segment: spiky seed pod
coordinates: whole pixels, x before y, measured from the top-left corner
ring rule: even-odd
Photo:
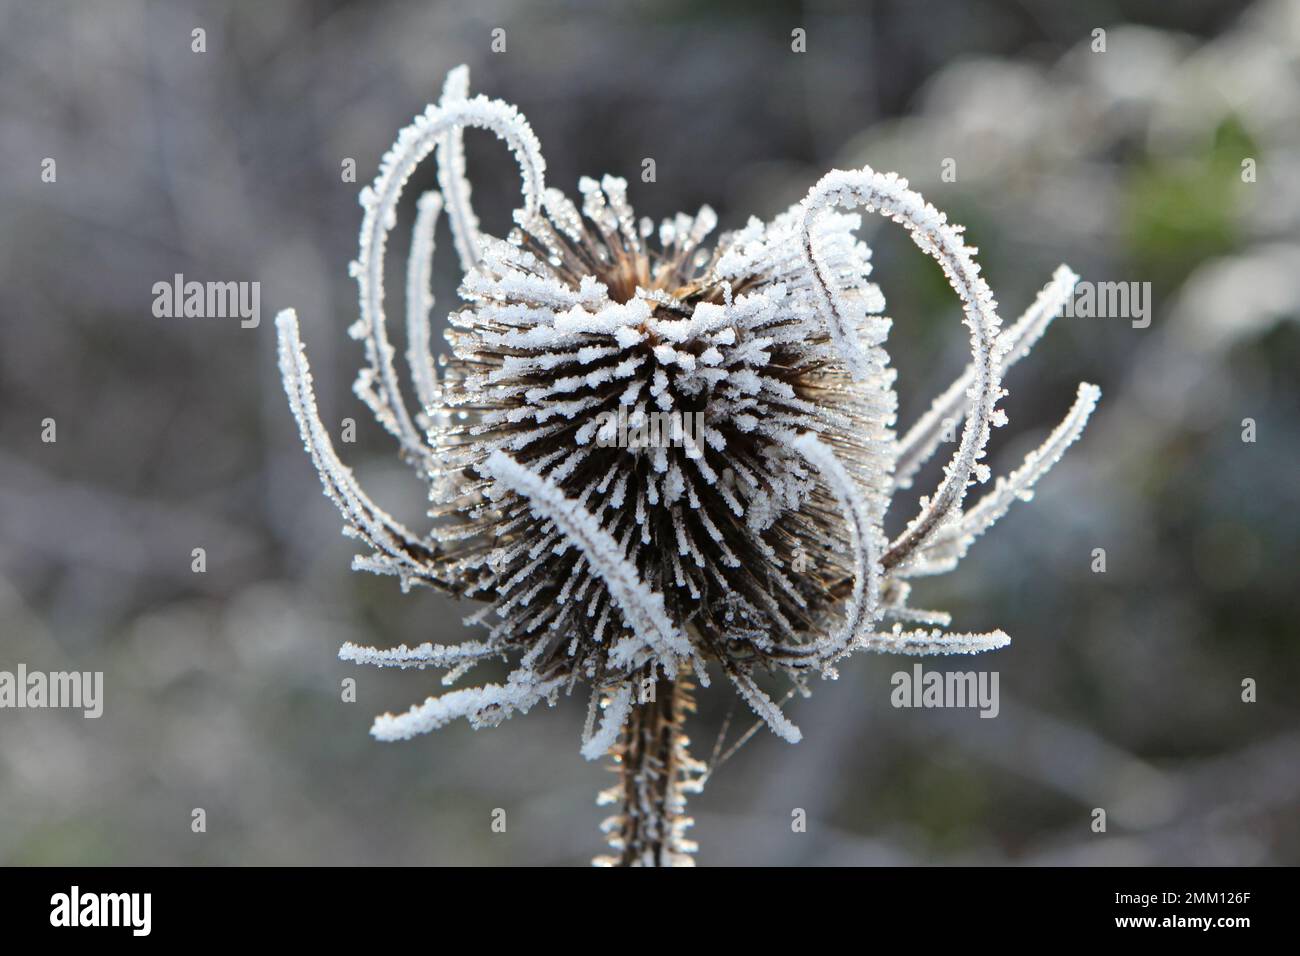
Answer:
[[[841,590],[854,571],[839,548],[843,518],[832,494],[793,442],[800,432],[818,436],[859,479],[863,493],[880,503],[889,490],[894,396],[881,352],[869,378],[856,382],[844,372],[824,325],[810,306],[794,216],[726,238],[713,250],[701,245],[715,224],[711,209],[663,223],[655,244],[649,223],[635,224],[621,179],[582,180],[582,213],[556,191],[547,191],[544,210],[504,242],[488,240],[460,293],[469,306],[452,315],[443,380],[450,421],[432,435],[444,495],[433,510],[439,526],[456,529],[442,548],[467,596],[483,596],[498,620],[491,633],[529,653],[540,676],[579,674],[604,688],[624,681],[645,662],[614,651],[634,631],[584,549],[571,546],[546,510],[535,512],[527,494],[483,487],[489,455],[500,450],[596,518],[641,582],[662,597],[664,613],[698,658],[734,668],[791,664],[842,610]],[[839,214],[824,221],[831,270],[860,332],[881,338],[887,323],[867,316],[883,303],[878,290],[866,282],[867,250],[851,236],[857,217]],[[792,571],[798,554],[810,556],[811,571]]]
[[[384,666],[449,668],[448,683],[485,658],[518,659],[505,684],[454,691],[375,722],[375,737],[400,740],[463,717],[482,727],[587,681],[593,689],[582,751],[590,760],[612,751],[622,774],[612,835],[619,862],[683,862],[691,846],[682,836],[685,793],[699,781],[680,729],[689,672],[707,687],[710,668],[725,674],[764,722],[791,742],[801,734],[760,686],[763,675],[783,675],[800,685],[856,649],[921,654],[972,653],[1005,645],[1006,634],[946,634],[947,614],[908,607],[909,578],[951,570],[973,541],[1031,488],[1081,432],[1099,392],[1082,384],[1074,408],[1043,446],[972,508],[961,510],[968,486],[990,476],[982,459],[991,428],[1003,424],[1001,373],[1030,350],[1074,286],[1075,275],[1062,266],[1031,308],[1006,330],[962,233],[895,176],[867,170],[828,173],[791,211],[708,241],[717,219],[708,207],[655,224],[634,218],[622,179],[581,180],[582,208],[546,185],[537,139],[513,106],[468,95],[468,74],[462,67],[449,75],[442,100],[402,132],[366,191],[360,255],[353,267],[363,308],[352,333],[365,343],[367,360],[355,387],[430,486],[432,529],[415,535],[374,505],[339,461],[318,416],[294,314],[279,316],[281,373],[306,446],[353,534],[374,549],[353,565],[484,602],[467,623],[488,625],[482,641],[386,650],[344,645],[341,658]],[[889,327],[853,208],[877,212],[905,227],[916,245],[940,263],[962,305],[973,357],[965,373],[900,440],[895,437],[894,375],[883,347]],[[407,356],[422,411],[410,414],[397,383],[383,306],[384,254],[403,186],[418,163],[437,148],[440,191],[421,198],[407,273]],[[461,132],[468,125],[492,130],[515,151],[525,201],[504,241],[480,233],[465,179]],[[428,348],[433,233],[444,209],[465,274],[440,382]],[[965,418],[963,434],[939,486],[895,541],[881,531],[886,507],[938,446],[946,423]]]

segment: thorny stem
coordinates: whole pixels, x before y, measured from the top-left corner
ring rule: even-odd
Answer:
[[[610,751],[620,782],[601,794],[601,803],[620,803],[620,812],[603,823],[611,849],[617,854],[598,858],[596,864],[624,866],[690,866],[695,845],[683,836],[693,822],[685,813],[686,793],[700,791],[699,777],[704,765],[688,756],[688,739],[682,731],[685,715],[694,711],[691,681],[684,675],[653,682],[646,673],[644,681],[637,681],[637,703],[633,705],[619,743]]]

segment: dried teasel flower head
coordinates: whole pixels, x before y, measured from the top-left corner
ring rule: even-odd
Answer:
[[[1006,645],[1006,634],[946,634],[947,615],[908,607],[909,578],[952,570],[971,542],[1031,488],[1080,434],[1099,394],[1088,384],[1046,443],[974,505],[963,509],[967,487],[990,477],[982,460],[991,427],[1003,424],[1001,374],[1032,347],[1077,281],[1063,266],[1021,318],[1006,329],[961,232],[896,176],[863,170],[830,172],[789,212],[710,240],[717,220],[709,207],[655,224],[634,218],[623,179],[580,180],[581,206],[546,184],[538,139],[513,106],[469,95],[465,68],[450,73],[442,99],[403,131],[362,198],[361,250],[352,270],[360,287],[361,319],[351,328],[368,355],[356,388],[430,487],[432,530],[416,535],[377,508],[338,460],[316,410],[293,312],[278,317],[283,379],[308,450],[352,532],[374,550],[353,565],[483,603],[467,623],[487,626],[483,640],[385,650],[344,645],[343,659],[387,666],[448,668],[450,681],[489,657],[515,661],[506,683],[452,691],[374,723],[378,739],[405,739],[460,717],[485,726],[584,683],[593,688],[582,752],[590,759],[613,753],[622,781],[609,795],[623,810],[608,823],[617,863],[688,860],[681,809],[702,768],[687,756],[680,727],[690,678],[707,687],[711,670],[725,675],[773,731],[794,742],[801,734],[759,684],[776,675],[802,686],[857,649],[912,654],[973,653]],[[900,440],[895,433],[894,375],[884,348],[889,326],[866,246],[856,238],[860,208],[904,225],[916,245],[939,262],[960,301],[973,355],[966,372]],[[386,330],[382,282],[386,244],[403,186],[417,165],[436,149],[440,189],[420,199],[408,267],[406,331],[412,382],[422,410],[412,416],[401,395]],[[489,128],[513,149],[523,177],[523,204],[506,239],[482,234],[471,206],[461,139],[465,127]],[[445,210],[463,270],[462,309],[452,312],[440,377],[431,358],[429,323],[434,228]],[[888,503],[937,449],[949,422],[965,419],[963,434],[939,486],[892,543],[881,530]]]

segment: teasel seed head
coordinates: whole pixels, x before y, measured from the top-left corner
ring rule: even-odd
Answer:
[[[947,614],[910,607],[911,579],[952,570],[974,540],[1032,488],[1082,431],[1100,393],[1084,384],[1064,421],[1024,463],[968,508],[967,490],[991,477],[983,460],[991,429],[1004,424],[1002,374],[1030,350],[1070,294],[1077,277],[1063,265],[1021,318],[1005,328],[963,233],[896,176],[867,169],[830,172],[790,211],[714,237],[717,216],[707,207],[655,223],[634,217],[624,179],[580,180],[580,206],[547,184],[538,140],[514,106],[470,95],[464,67],[450,73],[441,100],[403,130],[361,198],[364,215],[356,263],[362,314],[351,330],[367,352],[355,389],[429,486],[431,529],[416,534],[376,506],[337,457],[318,413],[294,313],[278,316],[281,372],[305,444],[350,533],[372,548],[353,565],[481,603],[465,623],[487,628],[481,640],[383,649],[344,645],[342,659],[382,666],[445,668],[451,684],[484,659],[512,661],[507,681],[443,693],[401,714],[377,717],[372,731],[378,739],[406,739],[461,717],[483,727],[588,684],[592,690],[581,752],[591,760],[611,753],[620,768],[622,811],[610,826],[618,862],[683,862],[692,846],[683,836],[685,794],[702,779],[680,732],[691,684],[724,674],[771,730],[793,743],[802,735],[765,689],[781,678],[801,689],[856,650],[910,654],[976,653],[1006,645],[1006,634],[949,634]],[[968,369],[902,437],[895,434],[895,376],[884,347],[890,327],[867,247],[856,238],[862,209],[901,224],[917,246],[939,263],[959,300],[972,351]],[[406,283],[406,355],[419,408],[412,414],[399,386],[384,310],[384,260],[403,187],[420,162],[436,150],[439,188],[418,201]],[[468,126],[491,130],[511,148],[519,164],[524,200],[505,239],[482,233],[470,199],[461,137]],[[450,313],[446,352],[435,365],[429,325],[435,228],[445,212],[463,272],[460,308]],[[892,542],[882,531],[886,509],[938,447],[950,422],[965,421],[942,481]]]

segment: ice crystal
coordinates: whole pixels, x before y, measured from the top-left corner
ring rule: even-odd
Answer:
[[[799,689],[856,650],[910,654],[976,653],[1006,645],[1006,634],[946,634],[947,614],[908,607],[909,577],[950,571],[976,538],[1022,498],[1081,433],[1099,392],[1081,384],[1074,407],[1046,442],[972,507],[963,509],[968,487],[990,477],[983,460],[991,428],[1003,424],[1001,375],[1030,350],[1072,290],[1077,277],[1063,265],[1020,320],[1002,329],[992,295],[961,232],[896,176],[866,169],[830,172],[794,207],[767,223],[756,219],[708,244],[717,219],[709,207],[654,223],[634,216],[622,178],[581,179],[579,205],[546,184],[538,139],[515,107],[469,94],[465,68],[450,73],[441,100],[402,131],[361,200],[365,215],[355,264],[362,313],[350,332],[364,343],[366,359],[355,388],[429,487],[431,529],[415,534],[374,505],[338,458],[315,409],[311,378],[292,310],[279,315],[280,370],[308,452],[352,534],[372,549],[353,566],[483,603],[467,623],[486,625],[486,637],[461,644],[376,649],[345,645],[342,659],[382,666],[447,668],[449,683],[486,658],[514,661],[506,683],[456,690],[375,722],[377,739],[404,739],[461,718],[486,726],[587,683],[592,689],[582,755],[615,757],[622,782],[605,795],[623,807],[607,824],[616,863],[671,863],[689,860],[682,808],[702,769],[686,752],[681,726],[693,680],[707,687],[710,670],[724,674],[762,721],[791,743],[802,735],[762,685],[784,677]],[[960,302],[972,349],[970,366],[900,440],[893,430],[896,404],[881,291],[870,280],[870,250],[855,237],[861,210],[894,220],[941,266]],[[418,164],[436,150],[439,189],[419,199],[408,267],[406,353],[419,409],[414,415],[402,397],[386,327],[383,280],[386,245],[404,185]],[[520,166],[524,200],[505,239],[481,233],[465,175],[464,128],[489,129],[508,144]],[[464,276],[440,378],[430,350],[431,267],[436,223],[445,211]],[[886,508],[940,446],[948,421],[965,425],[939,485],[893,542],[882,532]],[[664,414],[701,416],[701,431],[648,427]],[[616,420],[630,426],[631,440],[612,440]]]

